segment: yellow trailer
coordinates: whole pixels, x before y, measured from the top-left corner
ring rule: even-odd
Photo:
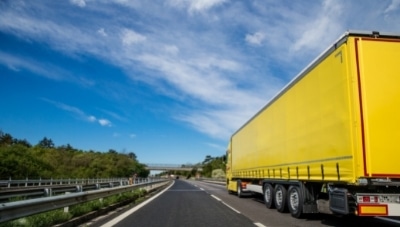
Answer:
[[[365,216],[400,216],[400,34],[350,31],[342,36],[297,76],[273,98],[251,119],[232,135],[227,151],[227,189],[241,196],[248,192],[263,194],[266,206],[282,212],[289,210],[294,217],[299,217],[304,213],[328,213]]]

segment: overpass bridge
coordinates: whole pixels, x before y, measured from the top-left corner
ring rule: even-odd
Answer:
[[[202,166],[200,165],[181,164],[163,164],[157,163],[159,164],[153,163],[144,163],[146,167],[147,170],[170,171],[168,170],[183,171],[192,171],[193,169],[197,169],[198,173],[202,171]]]

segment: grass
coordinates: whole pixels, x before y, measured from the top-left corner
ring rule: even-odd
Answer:
[[[96,200],[91,201],[80,204],[74,205],[69,207],[68,212],[65,212],[64,209],[59,209],[30,216],[6,222],[0,224],[0,227],[29,227],[33,226],[38,227],[47,227],[66,222],[72,219],[109,206],[115,204],[128,200],[133,200],[136,202],[140,201],[147,191],[143,189],[137,189],[137,190],[107,197],[102,199]]]

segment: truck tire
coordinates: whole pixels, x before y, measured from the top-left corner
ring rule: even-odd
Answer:
[[[274,203],[277,210],[282,213],[286,211],[287,208],[286,203],[287,195],[287,191],[285,187],[282,185],[278,184],[275,186],[275,190]]]
[[[268,209],[270,209],[274,208],[274,189],[271,184],[265,184],[264,187],[264,194],[263,192],[264,200],[265,204]]]
[[[242,187],[241,189],[241,184],[239,181],[237,184],[237,196],[240,198],[244,197],[243,196]]]
[[[296,186],[290,186],[288,190],[288,198],[287,196],[288,206],[289,210],[292,216],[296,218],[301,218],[301,217],[303,213],[302,209],[303,205],[303,195],[302,195],[300,187]]]

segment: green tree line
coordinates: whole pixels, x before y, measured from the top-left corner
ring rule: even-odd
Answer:
[[[202,163],[203,167],[201,168],[203,169],[202,173],[203,177],[214,177],[213,175],[213,171],[219,170],[223,172],[225,175],[226,171],[226,155],[225,155],[218,157],[213,157],[209,155],[207,155]]]
[[[56,147],[51,139],[45,137],[35,145],[31,145],[28,141],[14,138],[10,134],[0,131],[0,179],[7,179],[10,177],[13,179],[36,178],[48,179],[51,178],[101,178],[124,177],[130,177],[135,174],[139,177],[147,177],[151,171],[145,169],[145,165],[140,163],[133,151],[127,154],[118,152],[112,149],[107,152],[98,152],[91,150],[87,151],[76,149],[69,144]]]

